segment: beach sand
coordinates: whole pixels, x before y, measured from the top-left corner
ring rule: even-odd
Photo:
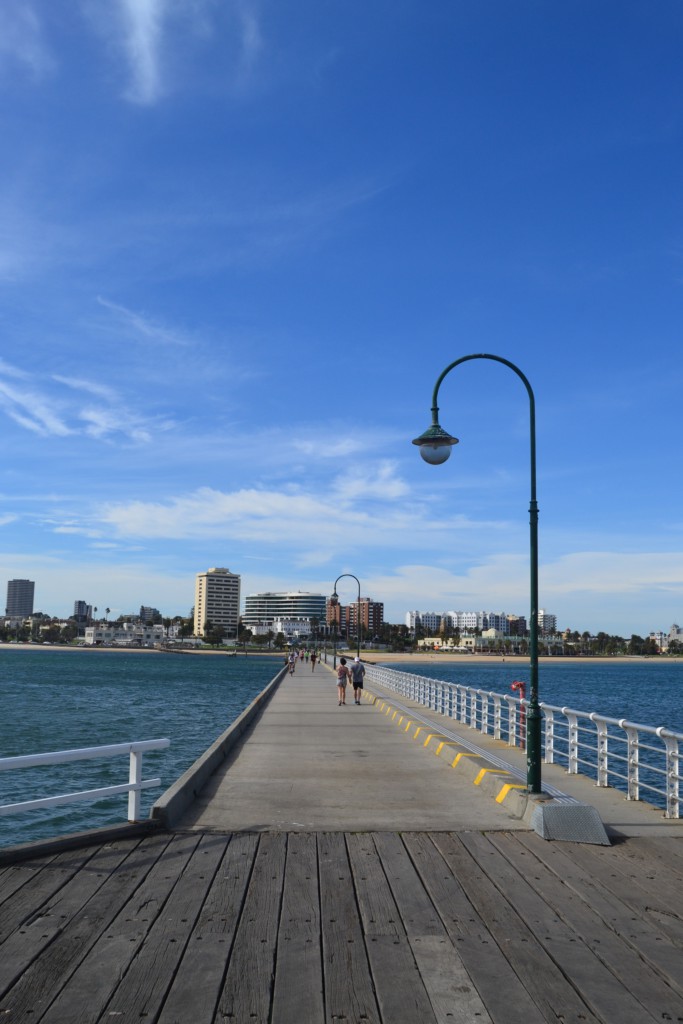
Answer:
[[[427,652],[414,653],[410,652],[398,653],[361,649],[362,660],[371,663],[400,663],[483,664],[504,664],[525,666],[529,664],[529,656],[503,655],[479,655]],[[152,654],[161,652],[153,648],[110,647],[46,645],[23,643],[0,643],[0,651],[31,651],[54,652],[78,650],[91,652],[142,653]],[[538,664],[564,663],[617,664],[627,662],[647,662],[653,664],[683,663],[683,658],[624,656],[617,657],[541,656]],[[231,652],[214,649],[208,650],[185,649],[184,654],[233,656]],[[249,649],[247,656],[269,656],[282,660],[285,655],[280,651]],[[356,651],[342,650],[336,654],[352,659]],[[328,648],[328,663],[332,656],[332,650]],[[245,657],[243,650],[238,650],[238,657]]]

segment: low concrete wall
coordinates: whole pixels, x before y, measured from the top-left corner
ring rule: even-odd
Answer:
[[[153,805],[150,812],[150,817],[163,827],[171,830],[198,795],[209,779],[221,765],[243,735],[250,727],[266,705],[287,672],[286,665],[231,725]]]

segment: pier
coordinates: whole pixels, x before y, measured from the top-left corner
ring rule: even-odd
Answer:
[[[479,753],[466,747],[471,731],[404,701],[400,710],[393,696],[370,684],[361,705],[337,706],[336,681],[330,669],[300,664],[294,676],[282,678],[194,769],[157,802],[153,823],[50,848],[43,846],[0,860],[0,1009],[6,1020],[72,1024],[118,1021],[260,1024],[336,1022],[383,1024],[557,1024],[646,1024],[650,1021],[683,1021],[683,851],[680,821],[664,820],[660,812],[548,765],[543,776],[575,800],[592,802],[604,823],[612,845],[544,841],[530,828],[519,771],[525,754],[478,736]]]

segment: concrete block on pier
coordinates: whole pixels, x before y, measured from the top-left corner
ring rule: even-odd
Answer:
[[[560,800],[535,800],[531,798],[528,803],[531,809],[530,822],[531,826],[540,837],[546,840],[565,841],[601,845],[612,845],[597,809],[588,804],[577,802],[564,802]]]

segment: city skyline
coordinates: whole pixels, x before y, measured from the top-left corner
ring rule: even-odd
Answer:
[[[461,440],[444,466],[427,467],[410,441],[428,427],[433,384],[447,364],[468,353],[496,353],[520,367],[534,388],[537,407],[540,605],[553,609],[560,628],[641,634],[683,620],[683,523],[678,468],[683,258],[681,247],[683,19],[675,1],[607,0],[601,4],[486,4],[323,6],[302,0],[295,20],[271,4],[155,0],[155,4],[73,4],[57,18],[50,0],[28,0],[0,12],[3,141],[9,157],[0,168],[2,339],[0,366],[0,577],[36,579],[35,607],[68,615],[75,598],[122,613],[141,603],[173,614],[190,611],[195,573],[209,566],[234,566],[245,593],[300,589],[328,594],[340,573],[354,573],[394,623],[415,607],[504,607],[529,616],[529,423],[525,389],[508,368],[481,360],[458,367],[440,389],[441,424]],[[353,600],[353,580],[340,580],[340,601]]]

